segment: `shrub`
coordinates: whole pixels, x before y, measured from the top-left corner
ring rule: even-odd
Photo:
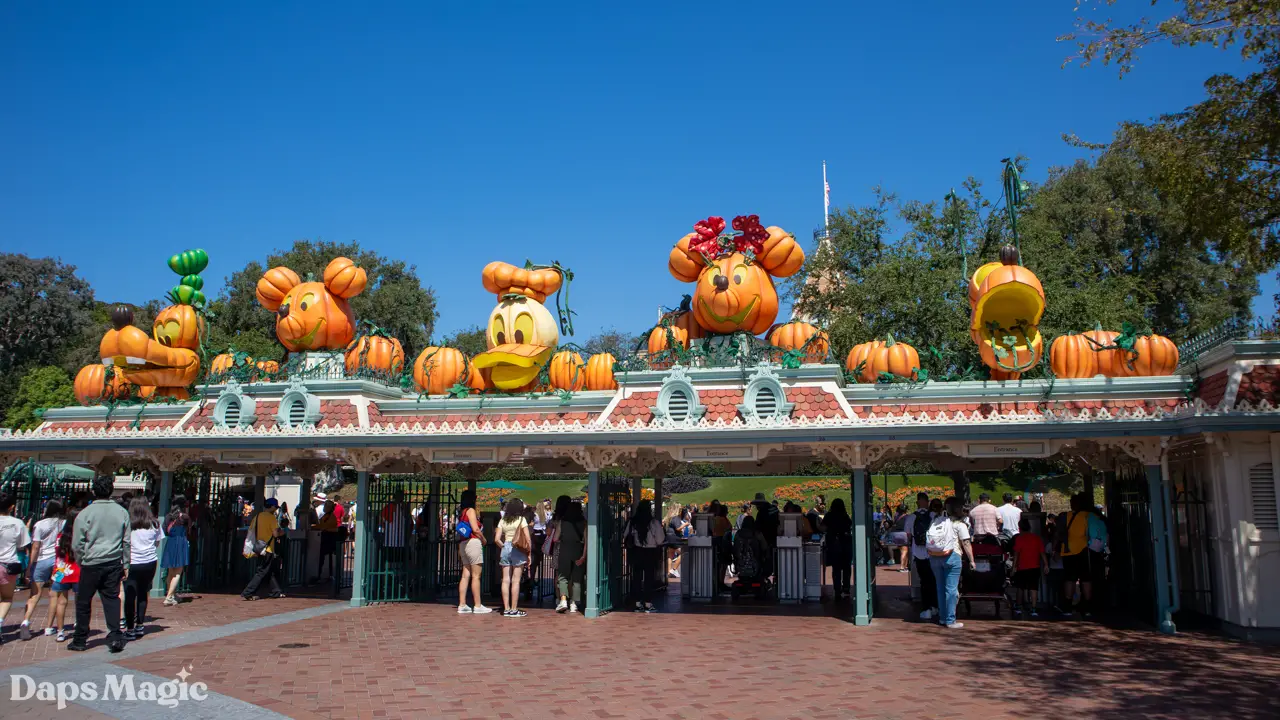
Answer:
[[[801,466],[797,469],[796,474],[804,476],[828,477],[832,476],[841,477],[848,477],[849,471],[836,464],[822,461],[812,461]]]
[[[679,494],[693,492],[709,488],[711,484],[709,480],[696,475],[682,475],[665,479],[663,483],[663,491],[664,497],[669,497],[675,494]]]

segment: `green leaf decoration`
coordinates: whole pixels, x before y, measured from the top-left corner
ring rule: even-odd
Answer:
[[[172,256],[168,261],[169,267],[176,273],[183,276],[197,274],[203,271],[208,266],[208,254],[202,249],[194,249],[181,252]]]
[[[472,389],[468,386],[462,383],[458,383],[447,390],[447,395],[452,398],[464,398],[469,396]]]
[[[196,290],[202,290],[203,286],[203,280],[201,276],[197,274],[189,274],[182,277],[180,284],[193,288]]]
[[[1003,345],[1011,347],[1017,345],[1017,337],[1012,335],[1006,335],[1002,337],[1002,341]]]
[[[920,368],[916,374],[916,378],[917,382],[923,383],[928,381],[928,370],[925,368]]]

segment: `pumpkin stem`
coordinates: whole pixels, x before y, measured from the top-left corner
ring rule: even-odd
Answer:
[[[896,342],[891,334],[887,334],[885,344],[886,347],[893,347],[896,343]]]

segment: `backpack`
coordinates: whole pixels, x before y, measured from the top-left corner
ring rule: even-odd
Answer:
[[[739,550],[736,566],[737,573],[739,577],[748,578],[754,578],[758,576],[760,571],[760,564],[754,548],[750,542],[744,542]]]
[[[912,534],[912,545],[918,547],[925,547],[927,543],[927,535],[932,519],[930,516],[930,511],[926,508],[916,509],[914,516]]]
[[[943,556],[950,552],[948,547],[954,535],[950,519],[941,518],[936,522],[930,525],[927,532],[926,547],[929,554],[935,556]]]

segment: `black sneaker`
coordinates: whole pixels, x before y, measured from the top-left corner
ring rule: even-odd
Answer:
[[[113,654],[123,652],[125,645],[125,643],[121,641],[116,641],[108,644],[108,648],[109,652]]]
[[[128,641],[136,640],[135,630],[131,628],[125,628],[122,632],[123,637]]]
[[[510,613],[510,617],[523,617],[527,616],[527,612],[522,610],[515,610]]]
[[[78,642],[73,640],[66,647],[67,650],[77,652],[82,652],[87,651],[87,644],[83,642]]]
[[[652,614],[658,612],[657,608],[651,604],[649,604],[644,607],[644,612],[647,614]]]
[[[642,613],[646,611],[640,602],[635,603],[634,612]]]

